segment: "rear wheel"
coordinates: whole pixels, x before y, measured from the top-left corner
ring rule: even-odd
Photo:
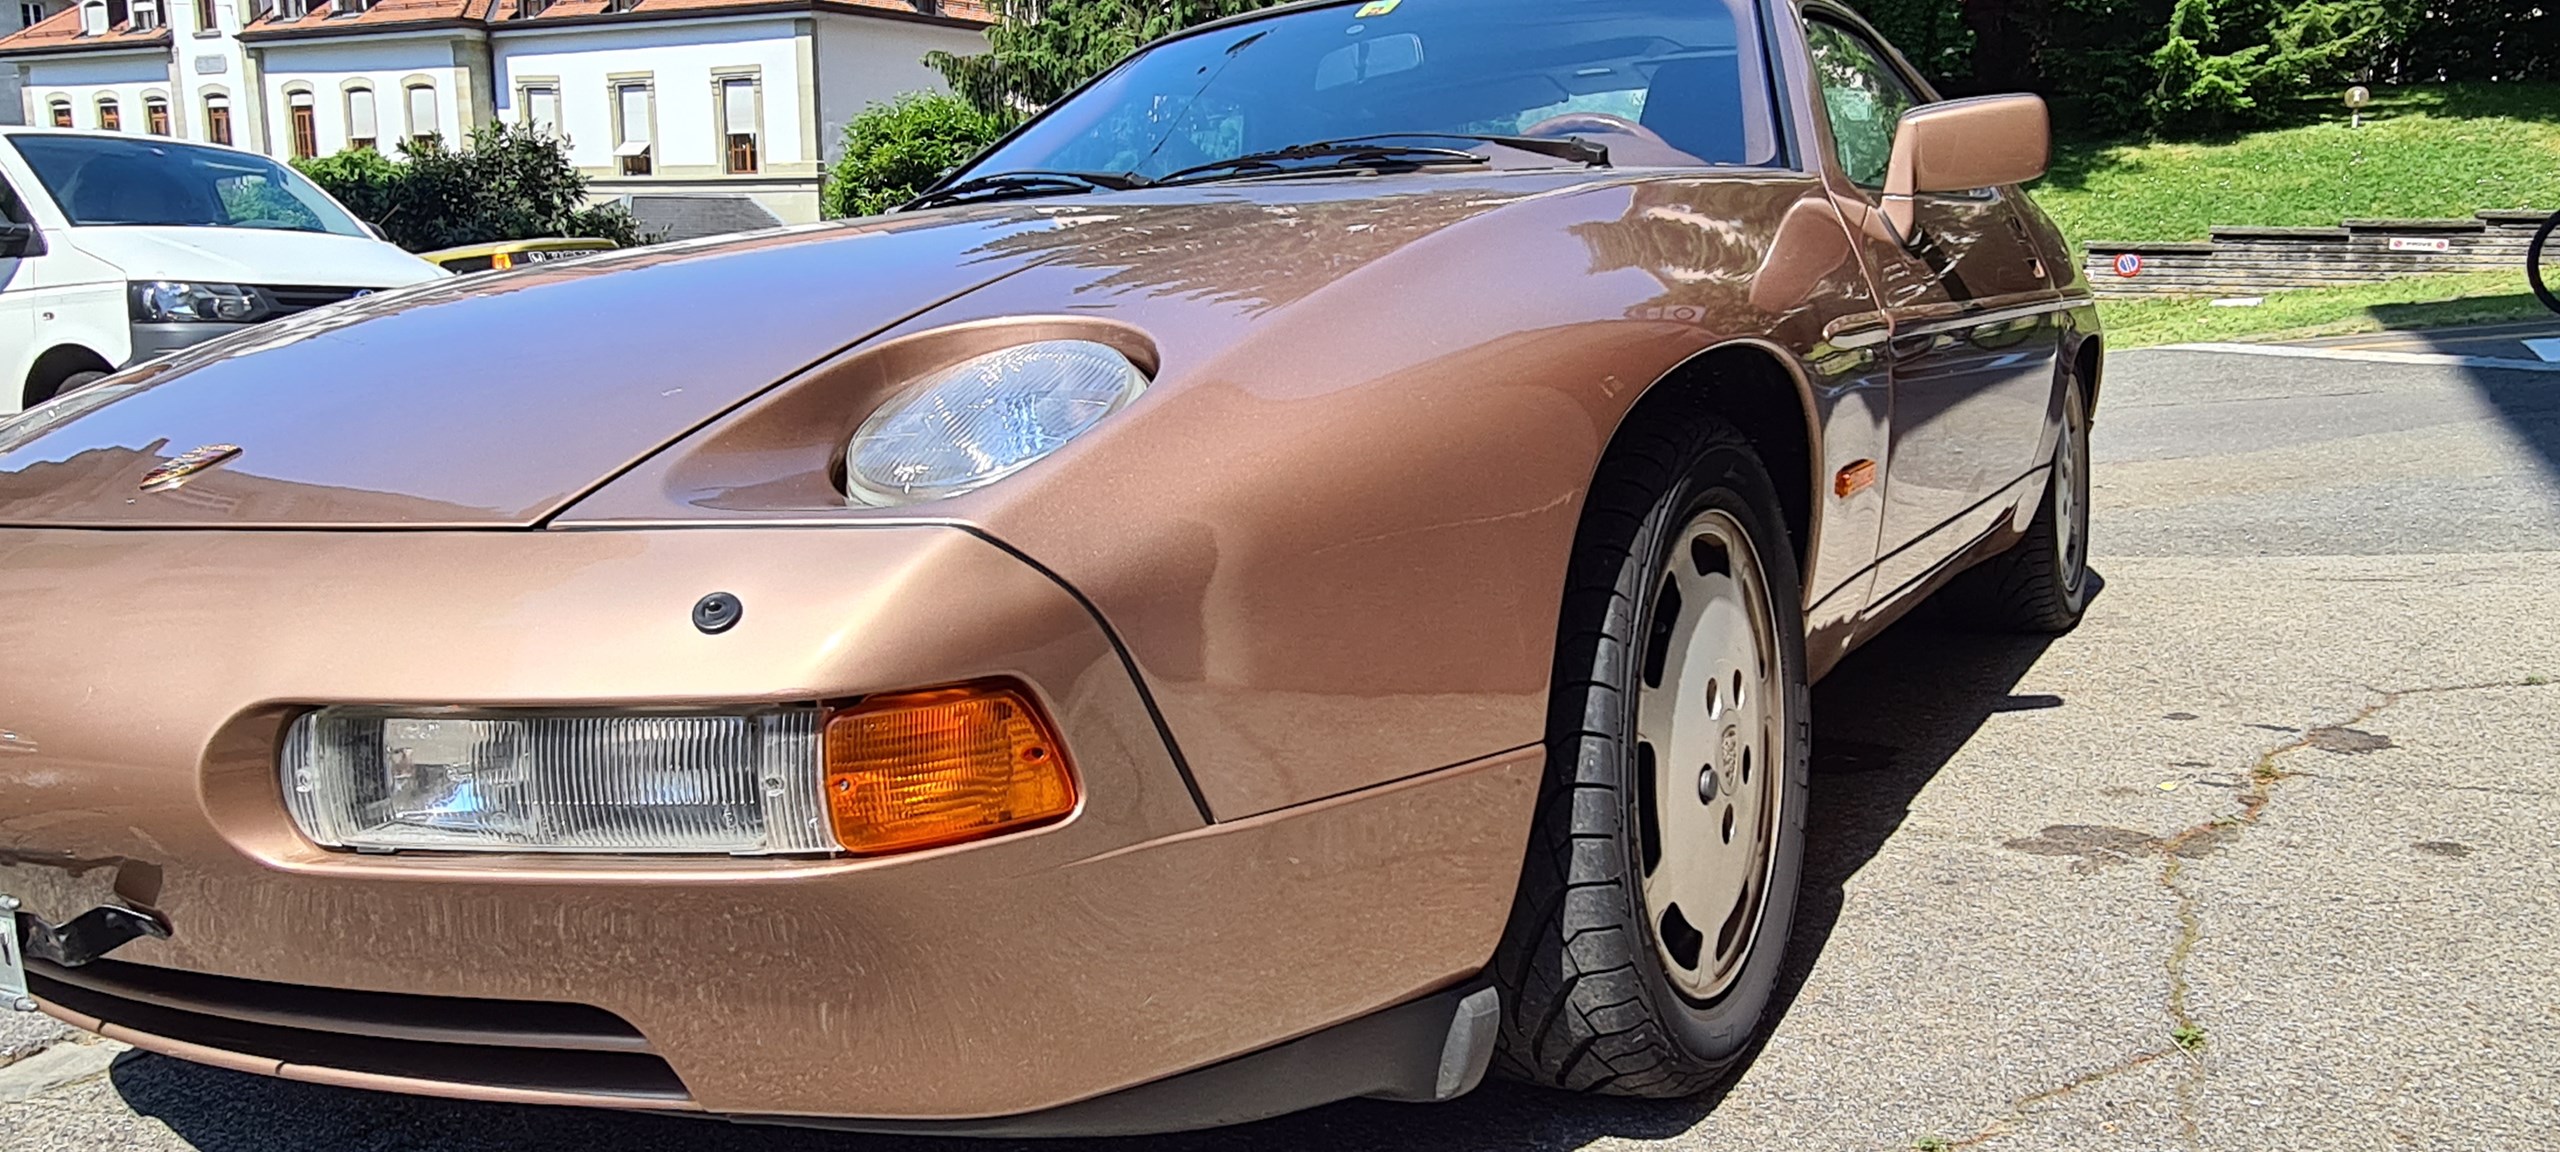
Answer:
[[[1800,868],[1809,728],[1796,567],[1775,490],[1755,450],[1735,429],[1700,415],[1644,431],[1605,464],[1582,522],[1561,628],[1548,732],[1549,768],[1519,895],[1495,969],[1506,996],[1500,1067],[1508,1076],[1566,1089],[1655,1097],[1692,1095],[1717,1081],[1748,1049],[1772,996],[1792,920]]]
[[[2084,394],[2075,381],[2064,385],[2064,412],[2049,472],[2048,490],[2025,536],[2008,551],[1962,574],[1944,593],[1956,616],[1967,624],[2000,631],[2058,634],[2076,627],[2086,607],[2091,584],[2087,566],[2089,505],[2089,424]]]

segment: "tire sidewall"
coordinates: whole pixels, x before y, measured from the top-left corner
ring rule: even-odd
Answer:
[[[1640,851],[1635,719],[1640,661],[1628,660],[1620,678],[1620,770],[1623,775],[1620,850],[1626,854],[1626,896],[1645,945],[1636,961],[1657,1018],[1694,1060],[1722,1065],[1738,1059],[1755,1038],[1760,1021],[1774,997],[1791,930],[1801,876],[1810,738],[1801,610],[1788,597],[1801,587],[1779,504],[1764,467],[1751,454],[1729,444],[1711,445],[1656,503],[1625,563],[1636,565],[1636,636],[1645,635],[1659,593],[1655,579],[1684,524],[1704,509],[1721,509],[1747,529],[1769,592],[1789,721],[1783,727],[1781,806],[1761,920],[1749,956],[1731,988],[1711,1003],[1697,1003],[1675,989],[1663,967],[1657,934],[1643,896]]]

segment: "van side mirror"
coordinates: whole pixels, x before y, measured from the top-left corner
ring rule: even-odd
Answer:
[[[2024,94],[1981,97],[1926,105],[1911,110],[1901,117],[1885,182],[1883,212],[1905,241],[1915,239],[1916,197],[1936,193],[1953,193],[2028,182],[2042,176],[2049,168],[2051,145],[2049,113],[2042,97]]]
[[[46,251],[40,234],[32,224],[0,221],[0,257],[27,257],[43,255]]]

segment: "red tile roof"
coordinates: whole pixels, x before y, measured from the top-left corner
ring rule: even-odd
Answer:
[[[582,17],[599,18],[615,15],[646,17],[652,14],[707,13],[739,9],[751,10],[804,5],[779,3],[775,0],[642,0],[620,13],[609,12],[609,0],[554,0],[532,17],[519,16],[517,0],[495,0],[496,11],[489,19],[497,24],[561,21]],[[838,10],[872,10],[887,14],[935,17],[979,24],[993,23],[994,16],[988,0],[941,0],[920,5],[909,0],[814,0],[804,6]]]
[[[430,23],[475,23],[486,18],[494,0],[376,0],[371,7],[359,12],[339,13],[334,6],[313,0],[311,10],[303,16],[288,18],[272,11],[248,23],[243,34],[283,30],[322,32],[341,30],[368,30],[385,26]]]
[[[79,6],[75,4],[36,24],[0,39],[0,54],[47,53],[127,48],[168,43],[171,34],[165,26],[144,30],[135,30],[129,22],[111,27],[104,33],[93,36],[82,35]]]

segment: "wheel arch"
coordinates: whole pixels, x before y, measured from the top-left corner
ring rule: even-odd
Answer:
[[[84,371],[112,372],[114,367],[105,356],[83,345],[73,343],[57,344],[40,354],[32,362],[27,376],[21,385],[20,400],[23,407],[30,407],[52,397],[59,382],[74,373]]]
[[[1687,412],[1708,412],[1735,425],[1757,448],[1776,485],[1801,583],[1810,580],[1810,561],[1818,552],[1821,439],[1821,425],[1810,382],[1793,357],[1775,345],[1754,338],[1726,342],[1700,351],[1667,371],[1643,392],[1622,417],[1594,471],[1609,454],[1618,452],[1630,429],[1641,420]]]

